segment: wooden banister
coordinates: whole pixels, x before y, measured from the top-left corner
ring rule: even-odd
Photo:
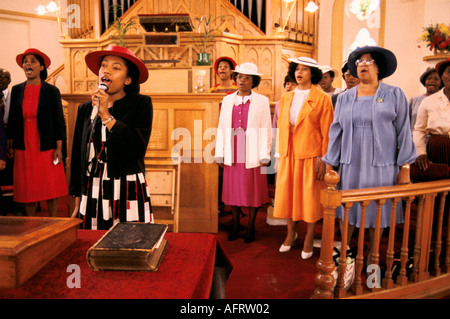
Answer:
[[[334,171],[329,171],[324,178],[328,188],[322,190],[320,198],[324,211],[321,252],[317,265],[316,286],[312,298],[332,298],[359,297],[365,298],[376,295],[393,297],[412,296],[423,294],[418,285],[433,286],[438,291],[450,290],[447,284],[450,279],[450,221],[444,226],[445,217],[449,214],[449,205],[444,202],[450,190],[450,180],[445,180],[405,185],[340,191],[336,190],[336,186],[339,180],[339,175]],[[351,205],[361,205],[361,225],[365,225],[365,210],[372,201],[377,207],[377,214],[374,235],[371,264],[377,266],[381,261],[386,268],[383,278],[379,278],[379,273],[364,273],[364,241],[365,231],[364,227],[360,228],[357,241],[358,245],[355,260],[355,276],[351,291],[345,287],[344,276],[347,267],[346,260],[346,249],[348,233],[348,215]],[[335,209],[342,204],[344,208],[344,214],[341,233],[341,247],[339,262],[337,268],[339,274],[335,290],[333,291],[335,284],[332,274],[335,268],[333,260],[333,251],[335,220]],[[390,227],[386,233],[388,237],[387,244],[383,245],[383,251],[380,250],[380,238],[382,234],[380,229],[381,213],[382,206],[390,200],[391,214]],[[402,227],[396,224],[396,209],[400,201],[403,205],[404,219]],[[413,267],[410,273],[406,270],[407,262],[413,256]],[[400,269],[394,281],[393,266],[396,261]],[[411,212],[412,206],[417,207],[415,221],[411,222]],[[379,284],[367,284],[372,277],[377,278]],[[414,235],[414,244],[413,249],[408,245],[412,235]],[[403,232],[396,240],[396,232]],[[400,248],[398,254],[396,257],[396,247]],[[445,250],[445,256],[440,255]],[[441,280],[435,280],[438,276]]]
[[[332,288],[334,284],[334,280],[332,273],[335,267],[334,262],[332,257],[333,251],[335,217],[335,208],[341,204],[341,193],[336,190],[336,186],[339,181],[339,176],[335,171],[331,171],[326,174],[325,179],[327,186],[320,194],[320,200],[324,208],[324,213],[322,237],[322,243],[320,257],[317,263],[318,272],[316,276],[316,288],[313,297],[323,299],[327,298],[329,299],[333,298]]]
[[[408,253],[409,231],[410,219],[411,207],[411,203],[414,198],[415,197],[411,196],[405,199],[406,202],[404,218],[404,230],[402,240],[401,253],[400,258],[401,264],[398,278],[397,279],[397,284],[404,286],[407,284],[408,279],[406,275],[406,265],[408,257]]]

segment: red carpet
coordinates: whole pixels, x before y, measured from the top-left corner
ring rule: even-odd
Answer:
[[[228,241],[228,228],[231,224],[231,214],[227,214],[219,218],[219,231],[216,235],[233,263],[233,270],[226,284],[226,299],[307,299],[312,295],[315,284],[314,279],[316,272],[316,263],[319,256],[320,250],[315,247],[313,257],[307,260],[302,260],[300,256],[307,224],[299,223],[297,229],[299,237],[291,251],[281,254],[278,250],[286,235],[286,226],[269,226],[266,222],[267,215],[266,207],[262,207],[258,212],[255,224],[255,241],[249,244],[243,241],[244,230],[239,234],[243,237],[233,241]],[[69,197],[59,199],[59,212],[58,217],[65,217],[69,216],[68,207]],[[48,216],[46,203],[41,201],[41,210],[36,216]],[[320,238],[321,225],[318,223],[316,234],[316,239]],[[248,217],[241,217],[241,224],[245,227],[247,223]]]
[[[233,264],[233,270],[226,285],[226,298],[231,299],[301,299],[310,297],[315,286],[314,279],[316,272],[315,264],[319,255],[319,249],[315,248],[313,257],[308,260],[302,260],[300,254],[306,228],[305,223],[299,223],[297,230],[299,237],[290,252],[280,254],[278,250],[286,235],[286,226],[269,226],[266,222],[266,207],[262,207],[258,212],[255,224],[255,241],[249,244],[245,243],[242,238],[232,241],[228,241],[228,228],[231,223],[231,214],[227,214],[219,218],[219,231],[216,235],[223,245]],[[59,199],[59,210],[58,217],[68,217],[70,214],[68,205],[69,197]],[[36,216],[48,216],[46,202],[44,201],[39,204],[41,209],[37,212]],[[247,217],[241,217],[242,226],[247,226]],[[241,235],[243,236],[246,230],[242,230]],[[320,233],[318,232],[316,238],[320,238]],[[316,228],[320,230],[320,225]]]
[[[267,224],[267,207],[261,207],[258,213],[255,224],[255,241],[248,244],[243,241],[245,230],[240,231],[241,237],[234,241],[228,241],[228,230],[231,225],[231,213],[219,216],[219,231],[216,235],[232,262],[233,270],[225,286],[227,299],[309,299],[313,293],[315,286],[315,276],[317,272],[316,263],[319,257],[320,249],[315,247],[313,257],[305,261],[300,256],[307,225],[303,222],[299,222],[297,226],[298,238],[290,252],[282,253],[278,251],[286,236],[286,226],[271,226]],[[59,210],[58,217],[66,217],[70,216],[69,207],[69,196],[59,199]],[[37,216],[48,216],[46,203],[44,200],[41,204],[41,210],[37,212]],[[322,222],[317,222],[315,239],[321,239]],[[380,244],[381,248],[380,253],[386,247],[387,233],[385,230]],[[241,217],[241,225],[245,227],[247,223],[248,217]],[[395,237],[400,237],[402,232],[398,230]],[[380,257],[380,262],[384,259],[383,253]],[[396,242],[396,246],[401,242],[400,238]],[[336,232],[338,228],[336,224]],[[339,240],[338,236],[335,240]]]
[[[303,260],[300,255],[306,229],[306,223],[298,223],[297,230],[299,237],[290,252],[282,253],[278,251],[286,236],[286,226],[269,226],[266,222],[266,207],[259,209],[255,224],[255,241],[249,244],[245,243],[242,237],[234,241],[228,241],[228,228],[231,223],[231,214],[226,215],[219,218],[219,232],[217,236],[224,247],[233,264],[233,270],[226,284],[226,297],[230,299],[299,299],[310,298],[315,287],[316,262],[319,256],[320,250],[315,247],[313,257],[307,260]],[[241,224],[245,227],[248,219],[241,216]],[[321,225],[318,225],[316,239],[320,238]],[[245,229],[240,234],[245,235]]]
[[[313,293],[315,286],[315,276],[317,272],[316,263],[319,257],[320,249],[315,247],[313,257],[307,260],[301,259],[300,255],[306,230],[306,224],[301,222],[296,226],[299,237],[290,252],[280,253],[278,250],[286,235],[286,226],[271,226],[266,223],[267,216],[266,207],[262,207],[258,212],[255,224],[256,233],[254,242],[248,244],[244,242],[243,237],[245,233],[245,229],[240,232],[241,237],[234,241],[228,241],[228,230],[231,225],[231,213],[219,216],[219,231],[216,235],[233,264],[233,270],[225,286],[227,299],[309,299]],[[69,196],[59,199],[59,210],[58,217],[68,217],[71,213],[69,209]],[[380,262],[383,263],[387,240],[388,231],[384,231],[380,246]],[[401,245],[402,225],[397,226],[395,245],[397,249]],[[40,203],[41,209],[36,216],[48,216],[46,201]],[[317,222],[316,239],[321,239],[322,222]],[[414,233],[415,219],[413,210],[412,217],[410,235],[412,237]],[[241,217],[241,225],[245,227],[247,223],[248,217]],[[356,238],[353,238],[354,245],[356,248]],[[334,239],[339,241],[339,235]],[[410,243],[414,242],[410,237]]]

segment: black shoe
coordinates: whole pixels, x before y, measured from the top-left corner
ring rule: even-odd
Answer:
[[[236,240],[238,238],[239,234],[239,226],[236,227],[233,225],[228,237],[228,240],[231,241]]]
[[[255,232],[254,228],[250,228],[248,229],[247,230],[245,234],[244,239],[244,240],[246,243],[250,243],[254,241],[255,236]]]

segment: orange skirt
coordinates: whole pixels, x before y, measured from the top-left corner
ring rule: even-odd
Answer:
[[[320,192],[322,188],[325,188],[326,184],[322,181],[317,180],[316,173],[317,158],[295,159],[292,149],[292,134],[290,134],[287,155],[279,157],[276,185],[274,203],[274,217],[281,218],[289,218],[295,221],[304,221],[308,223],[316,222],[323,218],[323,209],[320,204]]]

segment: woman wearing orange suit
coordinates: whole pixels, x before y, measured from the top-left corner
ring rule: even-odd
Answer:
[[[325,172],[325,165],[320,159],[327,153],[328,139],[328,131],[333,119],[334,113],[330,96],[316,87],[322,77],[322,72],[315,60],[305,57],[290,59],[288,74],[297,81],[298,87],[294,90],[281,97],[278,124],[278,133],[276,154],[279,158],[274,208],[274,217],[288,219],[286,239],[280,248],[280,252],[289,251],[297,236],[295,228],[298,221],[305,221],[308,225],[301,257],[306,260],[312,256],[314,235],[316,222],[323,217],[319,200],[320,190],[323,186],[323,179]]]

